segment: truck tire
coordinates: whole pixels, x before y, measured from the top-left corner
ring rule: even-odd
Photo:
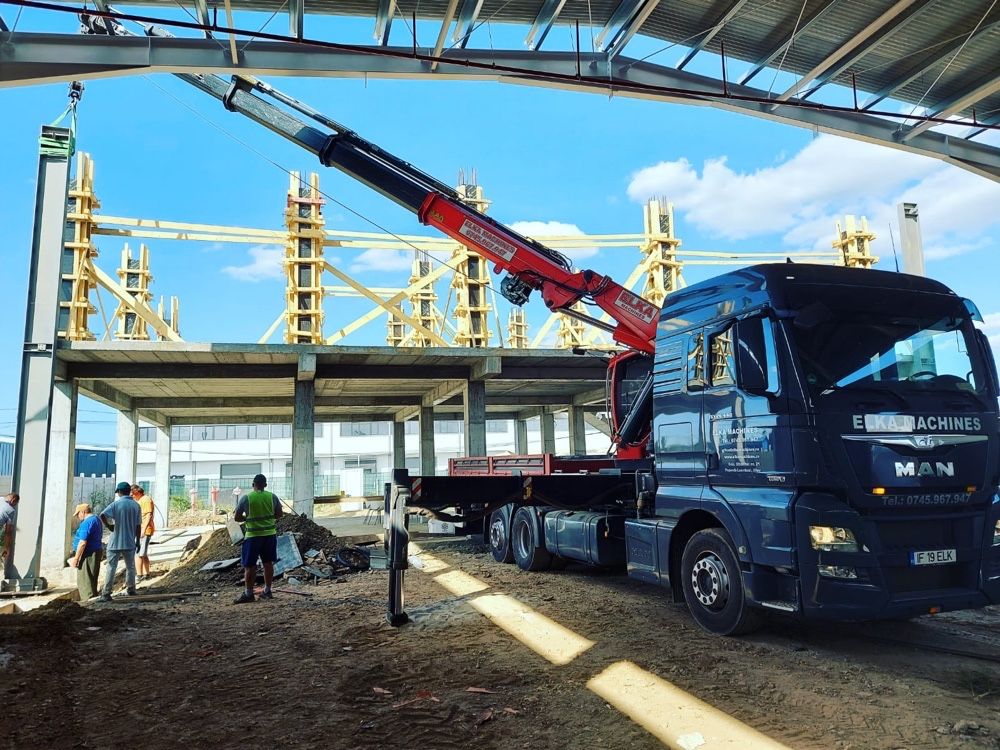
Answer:
[[[538,571],[548,569],[551,563],[551,555],[545,548],[542,540],[538,538],[538,530],[533,509],[526,507],[520,507],[514,514],[511,526],[511,544],[515,561],[520,568],[527,571]]]
[[[683,552],[680,575],[686,602],[695,621],[705,630],[715,635],[734,636],[748,633],[759,627],[761,619],[759,613],[747,606],[740,567],[730,537],[723,529],[710,528],[695,533],[688,541]]]
[[[492,556],[498,563],[514,563],[514,555],[511,543],[509,517],[501,508],[491,514],[487,531],[488,540]]]

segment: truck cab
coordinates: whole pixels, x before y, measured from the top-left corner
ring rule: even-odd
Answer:
[[[637,517],[625,520],[628,575],[672,588],[676,599],[685,598],[698,624],[715,633],[735,634],[752,628],[761,609],[814,619],[855,620],[909,617],[1000,602],[1000,500],[998,496],[997,374],[988,342],[974,326],[975,307],[936,281],[897,273],[800,264],[770,264],[746,268],[671,294],[660,314],[655,355],[649,362],[653,373],[651,502],[640,502]]]

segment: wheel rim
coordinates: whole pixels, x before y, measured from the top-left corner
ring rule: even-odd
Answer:
[[[492,549],[499,551],[504,551],[506,544],[506,540],[505,525],[503,519],[499,518],[491,522],[490,531],[490,541]]]
[[[519,553],[522,558],[526,558],[530,556],[530,551],[532,547],[531,532],[528,523],[521,522],[518,526],[516,539]]]
[[[691,580],[693,590],[696,598],[704,607],[714,610],[719,610],[724,608],[728,602],[730,594],[730,578],[725,564],[721,558],[712,552],[703,552],[696,561],[692,569]]]

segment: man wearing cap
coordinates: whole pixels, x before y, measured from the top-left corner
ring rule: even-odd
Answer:
[[[102,535],[103,531],[101,523],[93,513],[89,503],[80,503],[75,508],[74,515],[80,522],[75,534],[73,544],[75,552],[69,562],[71,566],[77,569],[77,584],[81,601],[86,601],[98,595],[98,579],[100,564],[103,557]]]
[[[116,499],[101,512],[100,521],[113,532],[107,546],[108,558],[105,583],[100,597],[100,601],[110,601],[119,559],[124,559],[127,573],[127,593],[134,596],[137,592],[135,588],[136,582],[135,556],[139,541],[141,518],[141,510],[139,505],[131,496],[131,483],[122,481],[116,487]]]
[[[0,503],[0,572],[2,572],[3,564],[11,551],[15,528],[16,510],[20,499],[18,493],[8,493]]]
[[[154,503],[152,497],[146,494],[141,486],[137,484],[132,484],[131,489],[133,499],[139,504],[142,516],[140,541],[137,549],[138,565],[138,578],[140,582],[146,580],[150,574],[149,546],[152,537],[155,532],[154,511]]]
[[[279,497],[265,490],[267,483],[265,475],[259,474],[253,478],[253,490],[239,500],[233,518],[238,522],[245,522],[245,534],[241,552],[241,562],[244,569],[245,583],[245,591],[235,600],[236,604],[254,601],[254,586],[258,558],[262,561],[264,573],[264,588],[261,594],[261,599],[272,599],[271,585],[273,577],[273,566],[277,559],[276,522],[282,515]]]

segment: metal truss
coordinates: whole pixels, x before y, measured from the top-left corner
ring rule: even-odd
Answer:
[[[860,110],[807,103],[793,97],[777,103],[766,91],[660,65],[602,53],[549,52],[508,50],[444,49],[434,57],[407,48],[375,46],[367,47],[287,42],[251,41],[241,47],[238,65],[216,39],[164,37],[81,36],[58,34],[0,32],[0,87],[43,84],[76,79],[101,78],[157,72],[225,72],[271,76],[299,75],[341,77],[367,76],[393,78],[483,80],[709,106],[933,157],[995,181],[1000,181],[1000,147],[929,130],[936,123],[925,120],[911,128],[902,128],[896,120]],[[996,79],[984,80],[940,113],[946,117],[971,98],[996,89]]]

